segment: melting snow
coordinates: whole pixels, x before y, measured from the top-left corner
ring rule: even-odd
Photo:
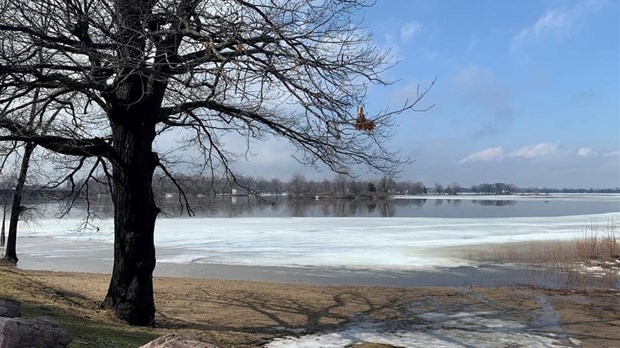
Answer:
[[[384,325],[377,323],[367,323],[347,327],[339,331],[328,333],[320,333],[296,337],[288,337],[275,340],[267,345],[268,348],[341,348],[363,343],[373,343],[389,345],[400,347],[441,347],[445,348],[460,347],[515,347],[550,348],[567,347],[565,338],[555,333],[546,333],[526,326],[518,322],[501,319],[498,312],[485,311],[468,313],[462,312],[451,314],[433,312],[420,314],[418,318],[425,320],[425,323],[412,325],[407,329],[392,331],[384,329]]]

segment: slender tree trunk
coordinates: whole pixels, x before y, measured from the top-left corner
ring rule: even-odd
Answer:
[[[22,197],[28,171],[31,156],[36,146],[34,143],[26,143],[21,165],[19,176],[14,190],[11,211],[6,248],[4,259],[16,264],[18,261],[16,250],[17,226],[19,221],[19,217],[24,208],[21,205]]]
[[[1,230],[0,235],[0,246],[3,247],[5,246],[6,238],[5,230],[6,220],[7,203],[6,198],[3,202],[3,213]]]
[[[115,242],[114,243],[114,262],[112,276],[107,294],[102,307],[114,310],[117,317],[132,325],[153,325],[155,310],[153,295],[152,273],[155,267],[154,226],[159,209],[156,207],[152,191],[152,176],[158,161],[156,154],[152,150],[152,143],[155,136],[155,124],[142,121],[148,117],[140,117],[149,111],[133,109],[132,115],[128,115],[128,110],[121,115],[110,115],[114,146],[118,157],[112,161],[113,171],[113,189]]]

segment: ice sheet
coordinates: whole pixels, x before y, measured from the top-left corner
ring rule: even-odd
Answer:
[[[620,202],[620,194],[611,193],[609,194],[600,193],[596,194],[570,193],[537,194],[524,194],[502,195],[496,195],[474,194],[464,193],[466,194],[452,195],[397,195],[392,198],[401,200],[414,199],[443,200],[475,200],[498,201],[543,201],[547,200],[554,201],[574,201],[591,202],[595,201],[602,202]]]
[[[603,227],[612,221],[620,221],[620,213],[550,217],[466,219],[446,218],[179,218],[159,219],[156,224],[155,239],[158,250],[158,262],[185,264],[190,263],[207,263],[236,265],[332,267],[410,269],[439,266],[457,266],[465,264],[464,260],[454,259],[436,251],[444,247],[539,240],[571,239],[580,236],[586,225],[595,224]],[[46,243],[29,243],[30,247],[19,250],[23,256],[54,257],[63,252],[79,257],[83,254],[86,258],[97,248],[111,251],[113,241],[112,220],[93,220],[90,229],[79,231],[81,219],[40,219],[37,223],[20,226],[20,238],[39,238]],[[49,246],[52,239],[54,247]]]

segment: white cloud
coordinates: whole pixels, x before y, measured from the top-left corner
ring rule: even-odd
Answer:
[[[577,155],[583,157],[605,157],[603,158],[612,157],[620,157],[620,150],[614,150],[605,152],[599,151],[596,150],[588,147],[582,147],[577,150]]]
[[[401,40],[404,41],[408,41],[411,39],[420,32],[422,28],[422,24],[416,21],[410,21],[402,25],[400,32]]]
[[[467,156],[459,161],[460,164],[471,162],[490,161],[495,160],[499,161],[503,158],[504,152],[503,148],[501,146],[497,147],[489,148],[473,153],[472,153]]]
[[[602,6],[603,1],[597,0],[588,0],[578,2],[574,7],[560,7],[549,10],[533,24],[523,29],[513,38],[511,46],[511,53],[524,58],[522,50],[526,46],[548,40],[552,40],[561,41],[566,39],[575,29],[578,24],[587,14],[599,10]]]
[[[513,38],[512,45],[512,49],[515,50],[520,49],[522,46],[534,41],[538,41],[550,36],[554,36],[560,39],[564,38],[570,30],[572,20],[570,14],[570,12],[563,9],[555,9],[549,11],[534,24],[524,29]]]
[[[587,157],[592,156],[596,156],[598,153],[591,148],[587,147],[582,147],[578,149],[577,154],[578,156]]]
[[[527,159],[545,156],[552,154],[557,151],[557,144],[549,143],[540,143],[533,145],[528,145],[515,150],[510,153],[510,157],[517,158],[527,158]]]
[[[557,151],[559,145],[551,143],[540,143],[538,144],[524,146],[509,153],[506,157],[511,158],[524,158],[529,159],[551,155]],[[461,164],[473,162],[500,161],[505,157],[505,152],[502,146],[488,148],[477,152],[471,153],[457,163]]]

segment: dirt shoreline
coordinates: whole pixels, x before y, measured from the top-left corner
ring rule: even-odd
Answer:
[[[447,246],[424,251],[430,257],[440,255],[446,259],[451,266],[441,267],[430,266],[405,269],[391,268],[308,267],[247,266],[206,263],[175,263],[157,262],[154,276],[167,277],[227,280],[258,281],[289,284],[328,285],[394,286],[436,287],[457,286],[484,287],[523,285],[556,288],[620,288],[620,276],[601,278],[586,273],[580,274],[570,274],[561,271],[534,267],[519,262],[516,255],[536,249],[538,253],[543,253],[560,245],[568,245],[574,241],[549,241],[516,242],[452,247]],[[44,270],[66,272],[80,272],[110,274],[112,267],[112,259],[108,252],[95,251],[84,259],[63,256],[45,257],[30,255],[19,261],[18,268],[25,270]]]
[[[189,278],[198,279],[254,281],[287,284],[373,286],[387,286],[392,287],[405,286],[412,287],[477,286],[491,286],[521,284],[527,283],[532,279],[526,270],[518,267],[490,264],[483,264],[472,266],[420,268],[408,269],[355,268],[335,267],[276,267],[210,264],[203,263],[179,264],[158,262],[154,273],[156,277]],[[51,260],[21,260],[17,268],[24,270],[46,270],[50,271],[110,274],[111,266],[108,262],[100,262],[67,258],[55,258]]]
[[[157,312],[155,328],[137,328],[124,325],[114,319],[112,313],[97,308],[107,289],[109,276],[104,274],[21,270],[13,267],[0,267],[0,296],[14,298],[24,302],[24,316],[48,315],[56,319],[74,334],[73,347],[135,347],[157,336],[174,332],[189,334],[224,347],[259,347],[279,337],[318,333],[330,333],[362,323],[381,323],[386,332],[404,331],[428,332],[446,335],[465,330],[469,338],[475,330],[483,341],[491,331],[490,345],[481,341],[480,346],[493,346],[493,332],[498,330],[466,327],[461,328],[455,322],[445,323],[428,321],[428,313],[441,313],[458,317],[462,313],[482,314],[484,319],[510,323],[511,327],[522,327],[525,332],[506,333],[520,339],[530,334],[542,335],[561,346],[606,347],[620,347],[620,292],[616,290],[551,290],[526,287],[475,288],[469,287],[426,287],[336,286],[186,278],[154,277]]]

